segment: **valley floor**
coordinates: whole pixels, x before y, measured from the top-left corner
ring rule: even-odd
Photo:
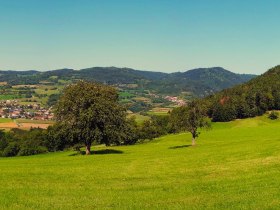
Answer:
[[[169,135],[141,145],[105,148],[106,147],[95,147],[96,154],[89,156],[75,155],[73,151],[52,153],[28,157],[0,158],[0,209],[280,209],[280,121],[271,121],[264,116],[252,119],[240,120],[227,123],[215,123],[210,131],[203,131],[195,147],[190,146],[191,138],[190,134]]]

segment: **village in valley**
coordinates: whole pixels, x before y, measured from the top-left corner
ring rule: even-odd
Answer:
[[[54,115],[51,110],[51,108],[45,108],[43,107],[39,104],[34,104],[20,105],[17,100],[7,100],[3,101],[0,101],[0,117],[2,118],[19,119],[17,118],[36,120],[53,120],[54,116]]]
[[[58,77],[51,76],[45,80],[36,82],[31,80],[30,84],[12,84],[14,81],[6,82],[0,82],[0,129],[23,128],[27,129],[33,127],[47,128],[48,126],[53,124],[55,120],[54,110],[54,106],[59,98],[64,88],[69,84],[76,81],[58,79]],[[149,116],[156,114],[164,115],[174,108],[185,105],[188,99],[184,94],[177,96],[166,94],[161,94],[151,90],[143,88],[136,84],[131,84],[120,83],[113,85],[119,91],[119,101],[128,107],[128,114],[140,119],[149,119]]]
[[[186,101],[182,99],[179,99],[179,97],[173,96],[167,96],[163,98],[174,103],[178,106],[182,106],[186,105]]]

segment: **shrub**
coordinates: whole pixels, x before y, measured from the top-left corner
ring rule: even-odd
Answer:
[[[19,150],[19,149],[18,145],[14,142],[11,143],[3,150],[2,155],[4,157],[9,157],[16,156],[18,154]]]
[[[270,113],[268,117],[269,119],[274,120],[278,119],[279,118],[279,114],[277,112],[273,111],[271,112]]]
[[[47,148],[42,146],[38,146],[30,147],[26,145],[24,145],[20,150],[18,153],[19,156],[26,156],[40,154],[48,152]]]

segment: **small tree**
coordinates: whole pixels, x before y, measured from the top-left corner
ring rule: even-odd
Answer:
[[[123,141],[127,137],[126,126],[126,109],[118,103],[118,94],[115,88],[101,84],[79,81],[78,83],[70,85],[66,87],[56,106],[56,117],[58,122],[64,130],[63,132],[66,136],[69,143],[70,141],[72,145],[80,143],[84,144],[86,148],[86,154],[91,154],[90,150],[92,143],[103,143],[107,145],[114,143],[118,144]]]
[[[200,134],[198,130],[199,128],[203,128],[204,127],[208,128],[210,127],[210,123],[207,117],[207,111],[203,104],[202,104],[198,101],[192,101],[186,106],[175,108],[171,113],[171,125],[174,132],[185,131],[189,131],[192,135],[192,145],[194,146],[196,143],[196,139],[199,135]]]

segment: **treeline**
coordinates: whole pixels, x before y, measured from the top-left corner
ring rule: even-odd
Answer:
[[[262,75],[244,84],[222,91],[221,92],[203,99],[204,103],[207,104],[209,117],[211,117],[213,122],[220,121],[230,121],[235,119],[239,119],[258,116],[263,114],[267,111],[272,110],[280,110],[280,66],[276,66],[268,71]]]
[[[15,128],[5,132],[5,131],[1,130],[0,133],[0,156],[4,157],[19,156],[25,156],[38,154],[43,153],[45,153],[51,149],[49,146],[48,135],[47,136],[48,131],[38,128],[34,128],[29,131],[22,130],[20,129]]]
[[[99,144],[105,144],[106,146],[131,145],[142,143],[167,134],[177,133],[181,131],[188,131],[192,134],[193,140],[193,146],[195,143],[195,138],[199,136],[198,128],[209,127],[208,121],[206,115],[206,110],[203,105],[194,100],[188,107],[182,107],[174,109],[170,115],[160,116],[154,116],[140,124],[136,122],[135,117],[126,118],[120,125],[114,124],[112,128],[111,126],[109,121],[106,129],[97,128],[82,126],[82,128],[76,127],[71,127],[67,126],[67,123],[57,123],[47,129],[33,128],[28,131],[15,128],[8,131],[0,131],[0,157],[25,156],[33,155],[50,152],[61,151],[66,149],[70,150],[74,150],[80,153],[85,153],[85,150],[81,151],[81,148],[86,147],[86,151],[90,152],[90,147]]]
[[[56,124],[57,125],[51,126],[47,129],[36,128],[32,128],[28,131],[14,128],[9,131],[0,130],[0,157],[26,156],[45,153],[49,152],[62,151],[66,149],[72,149],[78,151],[85,146],[83,142],[81,142],[77,139],[73,139],[73,133],[60,125]],[[125,129],[126,130],[120,131],[121,138],[111,138],[110,140],[93,142],[93,145],[102,143],[108,146],[113,145],[132,145],[147,140],[151,140],[155,138],[172,132],[172,127],[169,123],[169,116],[153,116],[150,120],[146,120],[143,124],[137,124],[134,118],[128,119]]]

